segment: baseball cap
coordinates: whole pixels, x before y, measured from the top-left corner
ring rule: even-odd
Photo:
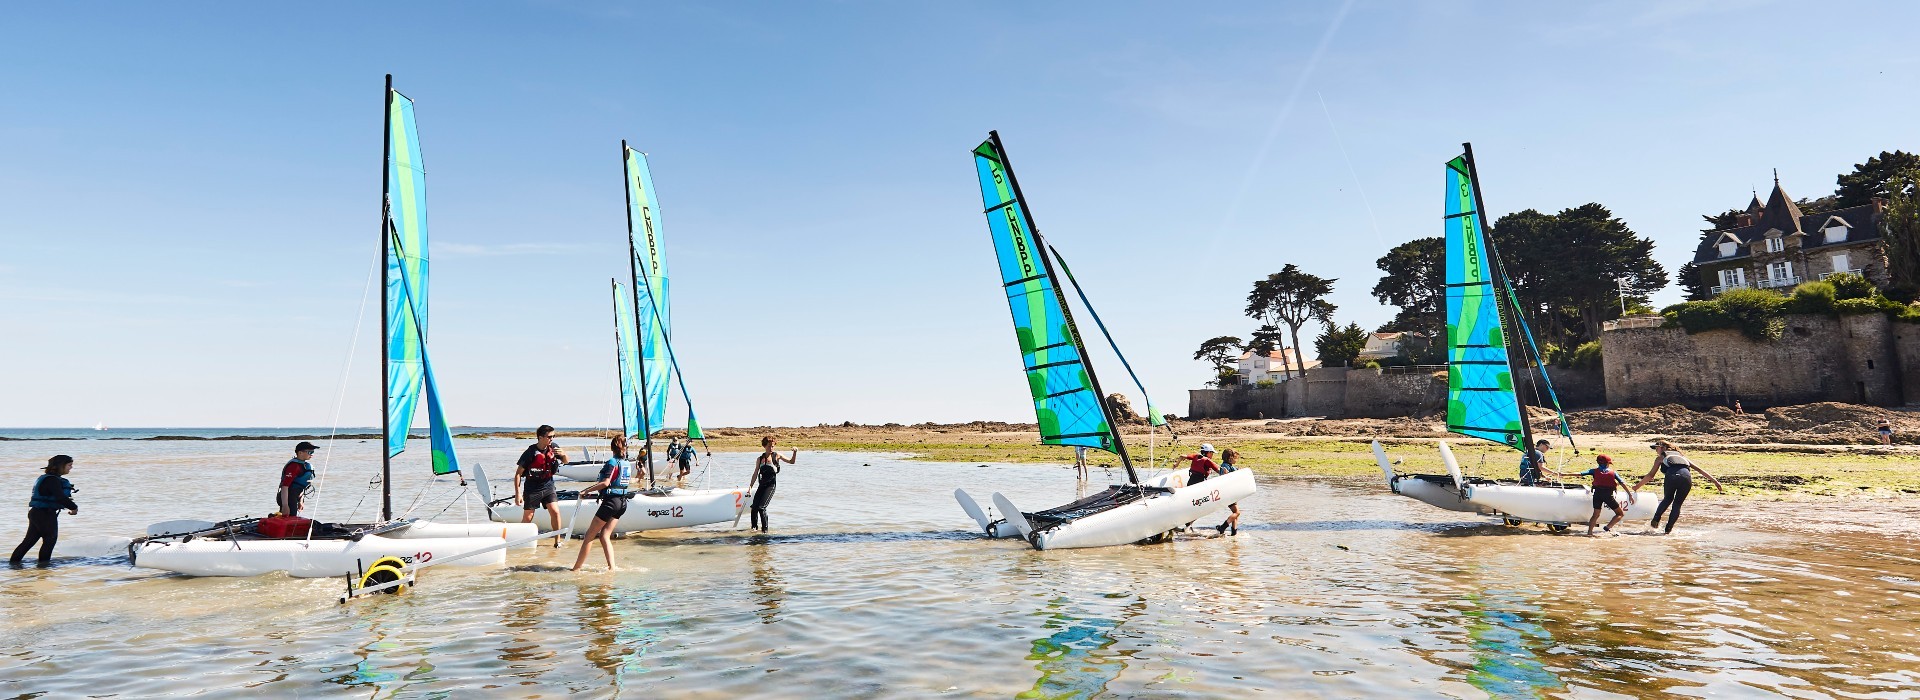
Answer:
[[[1216,451],[1212,445],[1208,443],[1203,443],[1200,447],[1200,452],[1214,452]]]
[[[301,441],[296,445],[295,450],[296,452],[305,451],[317,451],[317,446],[310,442],[306,441]]]

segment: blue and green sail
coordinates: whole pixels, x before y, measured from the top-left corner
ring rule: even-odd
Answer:
[[[1043,444],[1082,446],[1114,451],[1114,434],[1087,368],[1083,345],[1055,280],[1045,263],[1043,250],[1025,206],[1014,191],[1003,157],[991,138],[973,150],[986,215],[1003,286],[1006,293]]]
[[[426,352],[429,270],[425,179],[412,100],[390,89],[387,107],[387,224],[390,238],[386,253],[384,277],[387,321],[385,329],[387,424],[385,428],[388,457],[404,452],[409,432],[423,395],[428,406],[433,469],[437,475],[460,470]]]
[[[623,285],[616,280],[612,282],[613,299],[616,317],[616,341],[621,407],[625,436],[636,437],[640,435],[641,408],[640,404],[642,393],[639,385],[641,355],[632,304],[632,299]]]
[[[666,345],[669,332],[668,280],[665,263],[660,215],[646,154],[627,147],[624,158],[631,239],[634,253],[635,299],[640,337],[643,390],[647,419],[645,434],[650,435],[664,427],[672,367]]]
[[[1497,442],[1519,449],[1524,434],[1500,306],[1501,292],[1486,243],[1469,168],[1464,155],[1446,163],[1447,186],[1445,220],[1445,278],[1449,388],[1447,408],[1447,429],[1452,432]]]

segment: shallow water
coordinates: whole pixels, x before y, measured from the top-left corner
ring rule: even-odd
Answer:
[[[1236,538],[1186,538],[1167,545],[1036,552],[1013,540],[981,541],[949,494],[961,484],[980,497],[998,489],[1029,508],[1055,505],[1075,495],[1071,470],[1038,466],[911,463],[869,454],[806,453],[782,475],[771,537],[749,536],[720,525],[616,541],[619,571],[604,572],[597,552],[586,573],[565,573],[576,549],[513,550],[508,571],[433,568],[414,592],[337,605],[341,579],[193,579],[128,567],[123,556],[58,560],[53,570],[0,571],[0,695],[130,697],[191,693],[426,697],[557,694],[693,697],[1092,696],[1582,697],[1654,696],[1920,697],[1920,562],[1909,539],[1867,533],[1763,531],[1752,521],[1690,514],[1678,536],[1592,539],[1505,528],[1392,495],[1370,484],[1263,478]],[[50,451],[74,453],[82,515],[63,517],[63,538],[130,535],[157,519],[226,517],[266,511],[285,442],[0,442],[0,494],[20,499]],[[377,493],[365,500],[375,443],[340,443],[317,507],[330,520],[377,508]],[[395,484],[396,502],[453,520],[462,512],[453,480],[428,481],[408,454]],[[461,440],[462,457],[502,475],[520,442]],[[743,483],[751,455],[721,454],[710,478],[714,486]],[[0,524],[0,538],[11,546],[24,524],[23,512]],[[1119,477],[1096,469],[1095,488]]]

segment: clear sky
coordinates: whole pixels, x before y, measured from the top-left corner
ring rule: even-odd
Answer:
[[[1795,197],[1830,193],[1835,176],[1880,150],[1920,150],[1915,4],[1699,2],[923,3],[27,3],[0,12],[0,341],[0,426],[365,426],[377,423],[377,304],[360,305],[378,249],[381,76],[416,100],[427,168],[434,267],[431,351],[453,422],[469,425],[612,425],[614,376],[607,280],[627,270],[617,143],[624,137],[651,154],[664,220],[677,348],[707,425],[1032,419],[968,154],[989,129],[1000,129],[1042,231],[1064,252],[1163,410],[1178,414],[1210,372],[1189,356],[1201,340],[1254,327],[1240,312],[1249,283],[1290,263],[1337,279],[1338,320],[1374,327],[1393,315],[1368,295],[1387,247],[1440,231],[1442,164],[1472,140],[1493,213],[1601,202],[1655,242],[1669,272],[1687,259],[1703,214],[1739,205],[1777,169]],[[1109,390],[1123,384],[1118,366],[1099,350]]]

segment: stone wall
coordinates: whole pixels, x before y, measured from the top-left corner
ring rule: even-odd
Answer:
[[[1889,325],[1893,336],[1895,356],[1898,366],[1897,372],[1903,392],[1903,400],[1907,405],[1920,404],[1920,325],[1902,322],[1895,322]]]
[[[1562,407],[1569,410],[1579,408],[1601,408],[1607,406],[1606,383],[1603,369],[1598,368],[1585,370],[1554,367],[1548,367],[1547,374],[1555,393],[1559,398]]]
[[[1715,330],[1691,335],[1681,328],[1624,328],[1601,333],[1607,405],[1640,407],[1676,403],[1699,409],[1741,401],[1748,412],[1768,407],[1826,401],[1888,405],[1901,403],[1901,372],[1893,323],[1883,313],[1837,317],[1818,315],[1788,315],[1783,338],[1770,342],[1754,342],[1735,330]]]
[[[1211,389],[1189,390],[1189,406],[1183,417],[1190,419],[1219,418],[1279,418],[1286,415],[1284,394],[1280,387],[1262,388],[1242,386],[1225,389]]]
[[[1343,418],[1387,418],[1430,414],[1444,410],[1447,396],[1447,381],[1445,372],[1424,371],[1420,372],[1395,372],[1379,369],[1355,369],[1346,374]]]

